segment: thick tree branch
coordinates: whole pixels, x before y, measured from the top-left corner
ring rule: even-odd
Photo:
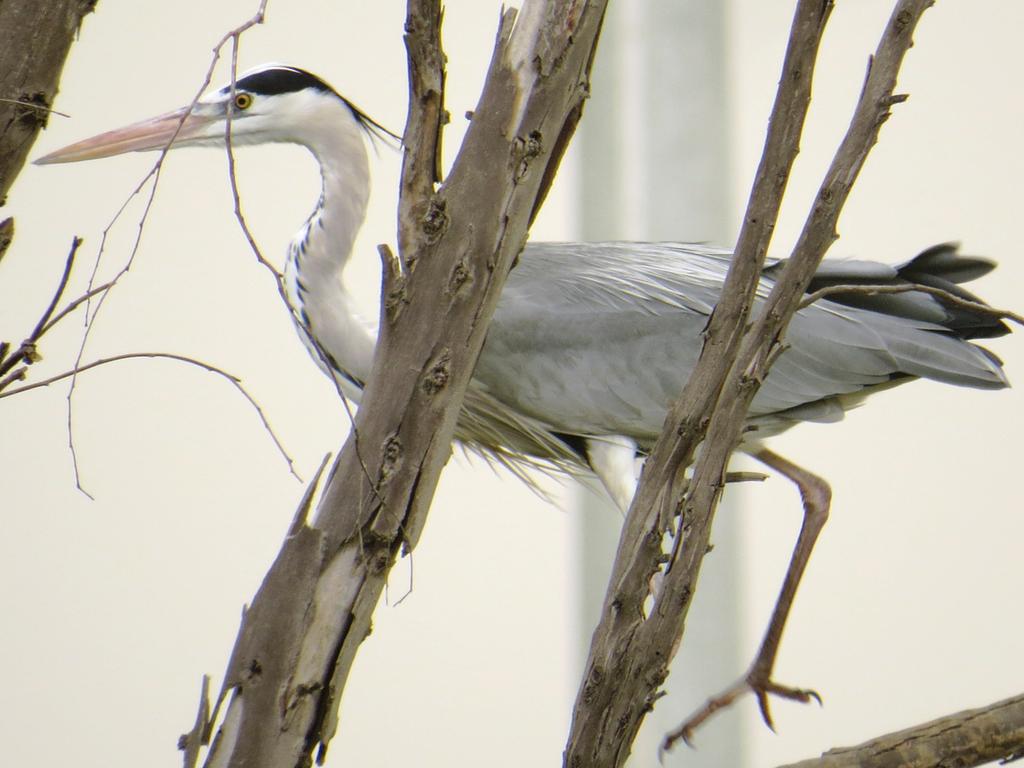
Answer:
[[[694,451],[706,432],[708,417],[737,352],[798,145],[808,108],[815,58],[833,4],[816,0],[801,0],[797,7],[764,148],[722,298],[710,319],[699,363],[666,420],[666,427],[647,461],[641,483],[625,521],[599,623],[593,636],[585,673],[576,702],[564,763],[569,768],[588,766],[619,766],[624,762],[644,716],[653,704],[675,649],[657,650],[651,647],[652,639],[639,634],[645,623],[643,608],[651,577],[662,565],[662,536],[673,516],[682,490],[682,469],[691,463]],[[680,637],[690,593],[672,611]],[[686,536],[708,539],[710,518],[703,536],[688,530]]]
[[[503,16],[486,84],[459,156],[445,184],[433,192],[437,126],[444,115],[440,95],[430,95],[444,82],[435,62],[410,64],[411,77],[427,79],[412,85],[410,123],[427,133],[422,141],[406,130],[406,153],[424,153],[407,161],[402,193],[427,196],[402,202],[404,284],[393,312],[384,311],[375,361],[352,434],[333,467],[313,521],[292,532],[246,615],[225,679],[225,690],[232,698],[208,759],[208,765],[291,766],[306,763],[315,751],[321,760],[335,728],[338,702],[355,654],[366,634],[389,570],[399,553],[416,545],[441,470],[448,457],[457,414],[503,282],[526,237],[526,228],[554,158],[552,149],[585,98],[591,61],[606,3],[568,0],[527,0],[518,18],[509,10]],[[438,52],[434,28],[440,17],[437,2],[409,0],[409,36],[426,34],[426,45],[409,44],[409,53]],[[385,305],[394,292],[385,271]]]
[[[21,170],[38,133],[46,124],[66,58],[84,17],[93,10],[95,0],[61,0],[41,4],[33,0],[7,0],[0,3],[0,206],[5,204],[7,194]],[[25,377],[25,367],[14,369],[17,364],[33,362],[34,344],[49,326],[47,322],[63,292],[79,242],[77,238],[68,258],[65,272],[51,304],[28,340],[8,357],[9,344],[0,342],[0,389]],[[11,217],[0,221],[0,260],[13,240],[14,222]]]
[[[836,225],[845,202],[892,106],[907,97],[894,95],[897,76],[919,19],[935,0],[898,0],[883,32],[849,127],[818,192],[817,199],[807,219],[793,253],[753,325],[746,334],[708,429],[706,447],[695,466],[693,482],[683,503],[681,529],[685,530],[690,514],[708,519],[707,533],[720,494],[722,473],[739,441],[751,403],[775,358],[781,352],[783,335],[826,251],[837,238]],[[669,562],[666,580],[676,589],[691,590],[706,543],[696,552],[684,538],[682,548],[690,547],[695,562],[692,572],[684,567],[678,579],[670,573],[676,560]],[[761,702],[763,716],[770,723],[766,702]],[[685,738],[687,728],[685,723],[676,733]],[[676,552],[680,552],[680,541],[676,540]]]
[[[835,237],[835,226],[842,206],[892,104],[896,77],[920,15],[932,4],[931,0],[898,1],[880,42],[851,125],[828,172],[795,251],[753,327],[739,340],[785,181],[800,136],[815,54],[831,3],[802,1],[798,7],[766,145],[724,295],[711,320],[701,359],[652,454],[626,522],[599,625],[594,636],[564,762],[568,766],[620,766],[645,714],[653,705],[681,640],[686,616],[709,540],[713,513],[720,496],[726,464],[739,439],[749,405],[778,350],[779,341],[818,263]],[[678,531],[654,607],[647,618],[642,613],[649,577],[661,567],[663,535],[678,513]],[[681,473],[706,431],[706,439],[691,482],[686,483]]]
[[[0,5],[0,207],[4,204],[7,193],[21,169],[40,129],[45,126],[67,55],[84,17],[94,9],[95,0],[57,0],[41,3],[36,0],[4,0]]]
[[[779,767],[784,768],[904,768],[943,768],[950,766],[969,768],[997,761],[1010,761],[1024,757],[1024,694],[980,708],[967,710],[931,721],[927,723],[880,737],[856,746],[828,750],[821,757]]]

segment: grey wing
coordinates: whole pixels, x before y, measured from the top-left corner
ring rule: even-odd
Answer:
[[[602,243],[570,244],[529,244],[505,287],[473,378],[509,406],[549,423],[553,429],[575,435],[627,435],[649,440],[658,434],[668,403],[677,396],[699,353],[702,330],[716,298],[728,263],[726,252],[701,250],[702,258],[686,258],[688,252],[664,244]]]
[[[553,430],[579,435],[625,435],[647,443],[659,433],[668,406],[679,393],[697,359],[707,318],[718,296],[729,262],[729,252],[682,244],[589,243],[583,244],[531,244],[509,277],[474,378],[501,402],[550,425]],[[839,418],[857,395],[906,377],[921,376],[966,386],[999,387],[1007,385],[997,360],[986,351],[959,338],[938,322],[941,313],[932,311],[930,320],[905,316],[886,305],[894,314],[824,301],[803,310],[793,319],[781,354],[751,407],[751,419],[781,423]],[[869,262],[830,262],[821,273],[823,282],[842,282],[844,275],[858,274],[871,283],[895,277],[898,268]],[[770,266],[758,294],[767,295],[774,266]]]
[[[825,301],[802,310],[793,318],[785,338],[785,350],[777,359],[751,407],[751,417],[775,416],[785,426],[785,421],[832,421],[841,418],[844,410],[857,404],[870,392],[910,378],[927,378],[950,384],[982,388],[1001,388],[1008,385],[998,360],[985,349],[965,341],[936,323],[848,307]]]

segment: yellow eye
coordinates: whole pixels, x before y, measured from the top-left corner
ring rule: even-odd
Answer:
[[[237,109],[241,110],[245,110],[249,108],[253,101],[253,97],[248,93],[241,92],[236,94],[234,98],[234,103]]]

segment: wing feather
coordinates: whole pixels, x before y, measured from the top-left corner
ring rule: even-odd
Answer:
[[[529,244],[508,280],[475,373],[475,380],[496,399],[560,432],[581,435],[622,434],[649,443],[660,431],[667,407],[680,391],[698,359],[706,322],[718,298],[729,264],[730,252],[703,246],[673,243],[612,243]],[[1007,386],[997,359],[940,324],[946,313],[914,300],[886,303],[881,311],[823,300],[797,313],[785,338],[786,350],[780,355],[752,405],[751,418],[783,423],[804,420],[835,420],[860,392],[871,391],[896,379],[916,376],[975,387]],[[895,280],[901,268],[865,261],[827,262],[818,274],[823,284]],[[766,297],[779,263],[768,266],[757,295]],[[909,262],[919,267],[935,260],[949,273],[957,266],[944,256]],[[904,315],[898,314],[901,306],[912,308]]]

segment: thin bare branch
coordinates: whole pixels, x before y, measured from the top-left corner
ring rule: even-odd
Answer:
[[[37,340],[48,323],[61,298],[66,287],[72,270],[76,254],[83,241],[80,237],[74,236],[66,260],[64,269],[56,290],[49,304],[31,334],[30,339]]]
[[[236,172],[236,163],[232,140],[233,108],[236,91],[238,56],[241,28],[230,33],[230,39],[232,43],[230,73],[230,103],[227,120],[225,124],[225,139],[229,170],[229,178],[234,208],[234,214],[245,237],[259,264],[265,268],[273,275],[279,293],[286,306],[290,307],[287,297],[283,276],[263,255],[250,229],[242,211]],[[265,4],[265,0],[259,14],[262,19],[262,11]]]
[[[185,120],[209,86],[223,47],[230,40],[236,40],[246,30],[263,23],[268,0],[260,0],[256,13],[246,21],[221,37],[213,49],[212,58],[202,82],[182,116],[174,132],[152,167],[129,195],[103,230],[88,283],[85,319],[85,329],[72,370],[76,372],[81,369],[81,362],[95,321],[112,289],[130,269],[139,251],[143,232],[154,202],[165,158],[176,140]],[[127,260],[106,284],[106,291],[95,290],[95,283],[109,233],[119,220],[133,199],[139,195],[151,181],[153,183],[137,224],[137,232]],[[73,373],[66,399],[68,442],[71,455],[76,487],[92,499],[82,486],[72,428],[73,412],[73,396],[77,381],[77,373]],[[102,293],[94,310],[91,305],[91,297]]]
[[[294,463],[270,424],[261,406],[242,384],[241,379],[214,365],[187,356],[170,353],[154,352],[142,352],[138,353],[126,353],[99,359],[66,372],[10,390],[0,392],[0,399],[42,388],[104,365],[133,359],[163,359],[176,361],[197,367],[224,378],[236,388],[255,410],[265,428],[271,437],[277,449],[288,465],[290,473],[301,481],[294,467]]]
[[[8,373],[4,378],[0,379],[0,396],[3,396],[3,390],[11,384],[17,381],[21,381],[26,378],[28,369],[27,366],[21,366],[16,368]]]
[[[666,428],[647,461],[641,482],[624,524],[598,626],[594,632],[583,679],[577,698],[563,765],[621,766],[645,715],[653,705],[679,641],[699,566],[709,540],[711,515],[679,527],[691,546],[685,553],[692,558],[690,583],[677,587],[672,608],[665,604],[649,618],[670,626],[655,633],[643,611],[651,578],[663,565],[662,540],[667,524],[681,507],[679,499],[688,486],[684,473],[707,429],[708,419],[737,353],[783,195],[796,154],[809,103],[816,55],[833,4],[819,0],[802,0],[797,5],[765,143],[733,259],[720,300],[709,321],[699,362],[666,421]]]
[[[100,285],[80,296],[72,301],[46,323],[40,333],[40,337],[51,329],[67,316],[95,296],[109,289],[114,284],[109,282]]]
[[[82,238],[74,237],[68,254],[66,258],[65,266],[57,287],[49,303],[30,335],[21,344],[18,350],[7,358],[0,353],[0,375],[4,374],[19,363],[23,362],[27,364],[34,362],[33,356],[36,344],[40,338],[51,325],[50,319],[66,288],[70,276],[77,251],[82,242]],[[0,382],[0,390],[5,385]]]
[[[70,119],[71,115],[65,113],[44,105],[21,99],[0,98],[0,102],[12,104],[35,110],[47,115],[53,114]]]
[[[909,292],[918,292],[932,295],[946,303],[999,319],[1007,319],[1024,327],[1024,316],[1012,311],[993,307],[981,302],[969,300],[940,288],[920,284],[890,285],[854,284],[856,285],[838,285],[825,287],[809,294],[800,302],[798,309],[802,309],[820,300],[833,295],[844,295],[857,294],[864,295],[897,294]]]

